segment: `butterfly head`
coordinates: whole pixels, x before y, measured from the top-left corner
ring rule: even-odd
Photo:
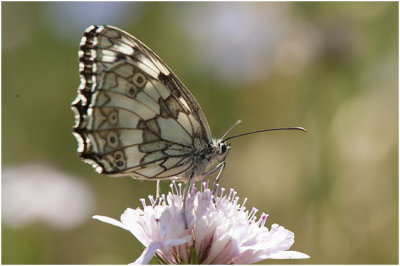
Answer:
[[[220,162],[225,161],[225,157],[226,158],[231,146],[231,143],[227,143],[223,140],[217,140],[215,141],[214,150],[214,158],[218,161]]]

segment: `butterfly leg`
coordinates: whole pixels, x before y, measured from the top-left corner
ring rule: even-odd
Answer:
[[[156,191],[156,198],[157,200],[160,196],[160,180],[157,180]]]
[[[219,164],[218,163],[217,167],[219,166],[220,169],[218,174],[216,178],[215,179],[213,191],[213,200],[215,204],[215,196],[217,193],[217,191],[219,179],[221,176],[221,175],[225,168],[226,162],[223,162]]]
[[[188,181],[186,185],[183,194],[184,192],[183,205],[183,216],[185,227],[185,229],[188,229],[188,224],[186,214],[186,202],[187,196],[192,185],[192,181],[194,173],[195,172],[191,172],[189,176]]]
[[[214,183],[213,193],[212,191],[212,193],[214,197],[217,189],[217,184],[219,181],[221,175],[225,167],[226,163],[225,161],[222,162],[217,165],[217,166],[203,174],[204,177],[210,175],[211,175],[217,171],[218,170],[220,170],[218,174]]]
[[[157,180],[156,189],[156,196],[153,207],[155,206],[160,199],[160,180]]]

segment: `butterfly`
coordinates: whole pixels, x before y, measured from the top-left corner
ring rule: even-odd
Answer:
[[[187,194],[193,182],[218,172],[215,183],[217,183],[226,165],[226,158],[231,146],[226,140],[239,136],[277,129],[263,130],[241,134],[228,138],[224,138],[230,130],[242,121],[235,123],[221,139],[213,139],[207,120],[199,104],[189,91],[170,69],[158,56],[139,40],[122,30],[111,26],[93,26],[86,29],[81,40],[79,51],[79,68],[81,83],[78,89],[78,95],[71,105],[75,115],[75,122],[73,133],[78,143],[78,153],[83,160],[93,165],[97,172],[111,176],[130,176],[135,179],[148,180],[181,180],[187,183],[184,192],[183,207],[184,213]],[[185,213],[183,214],[186,228],[187,224]],[[299,128],[279,128],[283,129],[305,129]],[[157,195],[160,188],[158,183]]]

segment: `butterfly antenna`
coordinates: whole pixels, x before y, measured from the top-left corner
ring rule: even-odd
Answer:
[[[235,122],[226,132],[221,138],[222,139],[224,139],[226,136],[233,128],[242,123],[242,120],[239,120]]]
[[[247,135],[253,134],[270,131],[285,130],[299,130],[304,132],[308,132],[307,130],[301,127],[289,127],[287,128],[277,128],[267,129],[250,132],[240,134],[229,137],[223,140],[222,142],[224,142],[230,139]],[[239,119],[238,123],[240,121]],[[233,127],[232,125],[231,129]],[[224,137],[226,135],[225,133]],[[237,123],[234,125],[235,126]]]

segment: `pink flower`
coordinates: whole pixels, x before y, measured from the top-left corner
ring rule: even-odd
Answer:
[[[163,194],[158,204],[154,201],[153,197],[149,195],[150,205],[146,205],[144,198],[142,200],[143,209],[127,209],[121,216],[121,221],[103,216],[94,216],[95,219],[120,227],[129,231],[146,247],[144,252],[133,264],[147,264],[154,257],[164,263],[173,264],[250,264],[266,259],[299,259],[310,258],[305,254],[300,252],[288,250],[294,242],[294,233],[274,223],[270,230],[264,226],[268,215],[263,213],[257,221],[255,207],[250,211],[245,208],[245,202],[238,204],[239,198],[232,188],[228,194],[224,194],[224,188],[219,189],[214,203],[212,194],[207,183],[202,183],[201,191],[197,191],[193,185],[187,199],[186,214],[189,229],[185,229],[182,213],[183,198],[181,184],[171,183],[171,190],[166,198]]]

